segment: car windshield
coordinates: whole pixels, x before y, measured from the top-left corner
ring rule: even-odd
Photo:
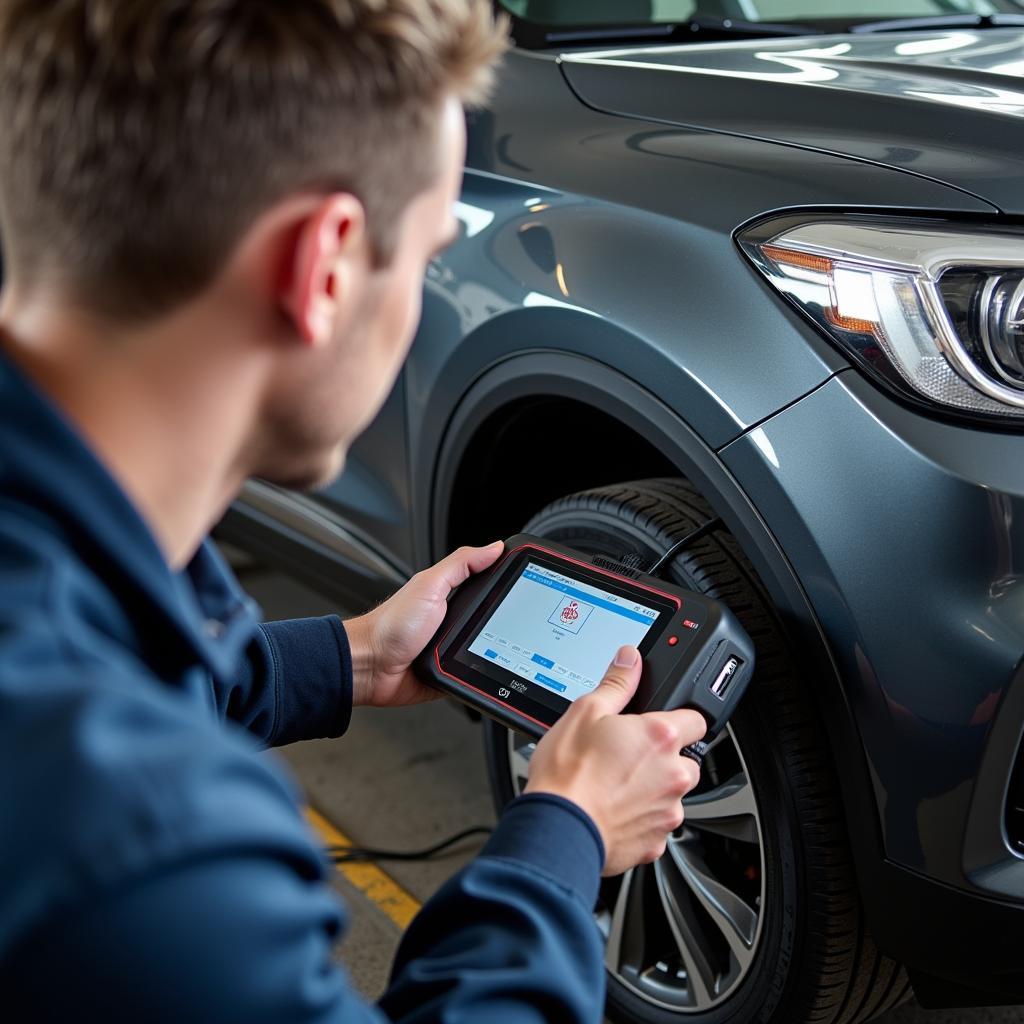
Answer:
[[[1008,0],[841,0],[837,3],[818,0],[501,0],[501,4],[511,13],[527,21],[548,25],[597,26],[649,24],[673,24],[697,18],[732,19],[749,23],[769,23],[842,21],[851,24],[897,19],[990,16],[999,14],[1024,12],[1024,1]]]

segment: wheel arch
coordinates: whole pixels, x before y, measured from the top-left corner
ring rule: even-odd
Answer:
[[[809,676],[822,680],[813,690],[826,727],[841,782],[843,807],[869,922],[873,918],[871,891],[883,853],[877,813],[861,739],[823,630],[791,563],[747,494],[717,456],[681,416],[639,384],[597,360],[566,352],[534,352],[508,358],[491,366],[468,389],[449,420],[431,477],[434,486],[430,498],[430,554],[436,558],[458,543],[486,540],[517,530],[523,520],[510,524],[521,505],[520,497],[505,505],[491,484],[483,501],[466,501],[473,488],[482,489],[479,467],[474,465],[480,453],[525,446],[531,439],[526,411],[542,404],[547,425],[557,421],[558,412],[583,411],[584,425],[601,424],[600,439],[607,442],[609,423],[619,426],[633,446],[624,460],[617,452],[608,467],[631,467],[625,479],[668,473],[688,477],[718,513],[749,558],[780,615],[789,641]],[[533,512],[560,494],[617,481],[585,463],[582,472],[566,472],[566,485],[557,495],[549,492],[557,473],[557,443],[535,477],[542,482]],[[492,513],[498,506],[505,508],[505,519]],[[529,490],[529,479],[517,485]]]

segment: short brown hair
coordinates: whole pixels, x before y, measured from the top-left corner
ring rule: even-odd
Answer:
[[[362,199],[377,260],[389,259],[398,219],[410,200],[432,182],[437,171],[435,133],[443,95],[454,94],[468,104],[483,100],[507,35],[484,0],[0,0],[0,220],[8,266],[27,280],[53,278],[84,307],[121,318],[153,317],[192,297],[212,281],[248,227],[269,207],[289,194],[309,189],[349,191]]]

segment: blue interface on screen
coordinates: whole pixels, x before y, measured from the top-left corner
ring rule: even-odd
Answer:
[[[468,650],[527,681],[535,682],[572,702],[598,685],[619,647],[626,644],[638,646],[656,620],[658,612],[633,601],[530,562],[470,645]]]

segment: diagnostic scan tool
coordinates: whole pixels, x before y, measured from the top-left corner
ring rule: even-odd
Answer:
[[[644,661],[639,689],[626,711],[637,712],[688,707],[700,711],[707,720],[709,740],[723,727],[749,681],[754,665],[754,645],[729,609],[709,598],[601,558],[593,558],[547,540],[519,534],[505,542],[505,553],[492,568],[471,578],[452,595],[445,621],[415,666],[421,678],[511,728],[539,738],[575,700],[597,687],[620,646],[638,646]]]

